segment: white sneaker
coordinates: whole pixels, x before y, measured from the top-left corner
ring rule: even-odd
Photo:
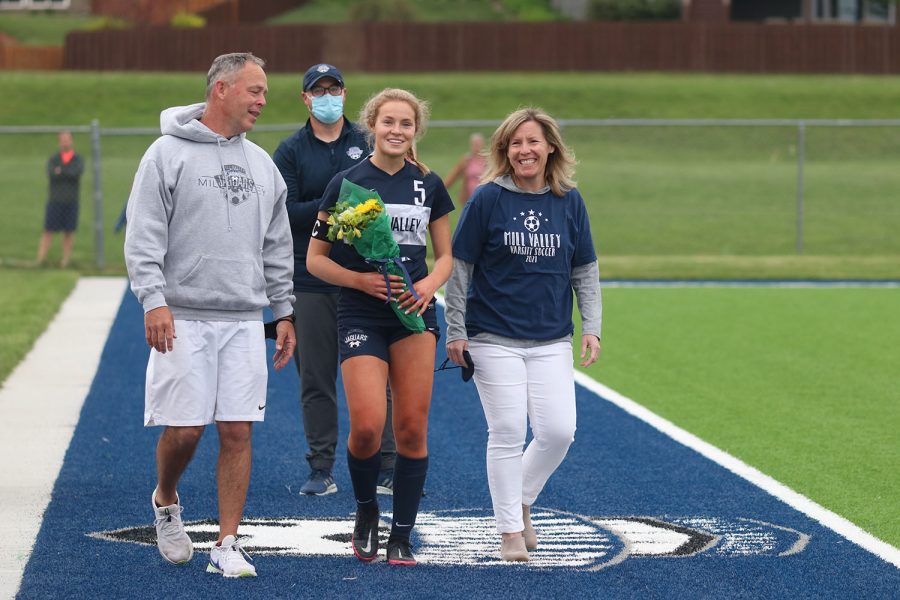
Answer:
[[[176,492],[176,504],[160,507],[156,503],[156,489],[154,489],[151,499],[151,503],[154,510],[155,518],[154,524],[156,529],[158,550],[164,559],[173,564],[182,564],[187,562],[193,557],[193,543],[185,531],[181,516],[183,510]]]
[[[239,541],[233,535],[228,535],[222,541],[221,545],[214,545],[211,549],[209,562],[207,566],[207,572],[221,574],[226,578],[253,577],[257,576],[255,566],[251,564],[252,560],[249,555],[242,547]]]

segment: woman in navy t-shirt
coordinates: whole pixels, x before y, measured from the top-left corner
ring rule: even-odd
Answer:
[[[394,469],[393,522],[387,546],[388,564],[410,565],[416,562],[408,540],[415,521],[428,467],[427,420],[431,397],[436,343],[439,336],[433,300],[435,292],[446,282],[452,268],[449,217],[453,204],[440,178],[417,159],[413,145],[427,124],[427,106],[410,92],[388,88],[372,97],[363,108],[359,122],[368,126],[373,155],[335,176],[324,192],[307,255],[307,268],[312,275],[341,287],[337,318],[342,375],[350,416],[350,432],[348,440],[348,464],[357,504],[356,521],[352,538],[353,551],[359,559],[368,562],[377,558],[379,511],[375,493],[380,466],[380,439],[386,416],[386,383],[390,382],[393,398],[393,427],[398,451]],[[402,277],[390,275],[390,291],[384,277],[362,259],[354,248],[342,242],[331,244],[326,237],[328,209],[335,205],[344,178],[365,188],[377,191],[385,204],[391,227],[419,299],[403,289]],[[406,311],[423,316],[427,331],[414,334],[403,325],[386,302],[390,296]],[[435,267],[429,275],[426,262],[426,235],[431,237]]]
[[[537,535],[530,521],[530,507],[565,456],[574,436],[576,422],[572,338],[573,287],[582,317],[581,364],[588,367],[599,355],[601,308],[598,266],[584,201],[573,183],[574,158],[562,140],[557,123],[542,110],[529,108],[513,112],[492,135],[486,183],[478,187],[463,211],[453,239],[453,271],[446,289],[447,353],[456,364],[464,365],[463,351],[468,350],[475,366],[474,377],[489,428],[487,455],[488,481],[501,542],[501,558],[510,561],[528,561],[528,551],[537,548]],[[523,454],[529,420],[534,437]]]

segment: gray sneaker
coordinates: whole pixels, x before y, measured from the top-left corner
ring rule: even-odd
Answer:
[[[155,499],[156,495],[156,489],[154,489],[151,499],[151,503],[154,510],[155,518],[154,524],[157,532],[157,546],[162,557],[167,561],[173,564],[182,564],[191,560],[193,553],[193,543],[185,531],[181,516],[183,510],[176,492],[176,504],[161,507],[157,506]]]
[[[376,491],[378,494],[387,495],[393,495],[393,487],[394,469],[386,469],[379,472],[378,481]]]
[[[337,487],[329,470],[321,469],[313,469],[308,479],[300,489],[300,494],[305,495],[312,495],[319,496],[328,495],[337,492]]]
[[[388,495],[393,495],[394,479],[394,469],[386,469],[379,472],[376,489],[377,494]],[[422,497],[426,497],[426,490],[423,488],[421,495]]]

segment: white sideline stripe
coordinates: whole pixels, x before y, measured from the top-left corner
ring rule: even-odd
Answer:
[[[101,354],[115,316],[121,304],[127,281],[123,278],[82,278],[29,353],[13,371],[0,389],[0,456],[4,457],[4,485],[0,487],[0,587],[0,598],[15,598],[27,563],[84,402],[97,371]]]
[[[581,372],[575,371],[575,379],[577,383],[635,417],[645,422],[669,437],[709,459],[803,513],[852,542],[900,569],[900,550],[867,532],[843,517],[829,510],[735,457],[692,434],[645,408],[631,399],[600,383]]]

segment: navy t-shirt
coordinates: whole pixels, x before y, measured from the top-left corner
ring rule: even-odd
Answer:
[[[393,236],[400,249],[400,255],[408,260],[404,262],[413,283],[422,279],[428,274],[426,255],[428,227],[430,223],[446,215],[453,210],[454,205],[440,177],[432,172],[424,176],[414,164],[407,161],[402,169],[392,176],[378,168],[367,158],[358,164],[337,174],[329,183],[323,194],[320,210],[326,212],[337,203],[342,180],[346,179],[367,189],[377,191],[385,205],[386,211],[390,219]],[[342,288],[338,308],[339,316],[394,315],[388,304],[363,292],[349,288]],[[357,272],[370,272],[378,270],[365,261],[351,245],[339,241],[333,244],[330,254],[331,259],[344,267]]]
[[[465,206],[454,234],[452,250],[454,257],[475,265],[470,287],[467,294],[466,323],[469,337],[486,332],[517,339],[552,340],[571,334],[574,328],[572,321],[573,295],[571,280],[572,268],[592,263],[596,258],[585,203],[579,192],[573,188],[561,198],[550,193],[532,194],[512,192],[492,182],[478,187]]]

